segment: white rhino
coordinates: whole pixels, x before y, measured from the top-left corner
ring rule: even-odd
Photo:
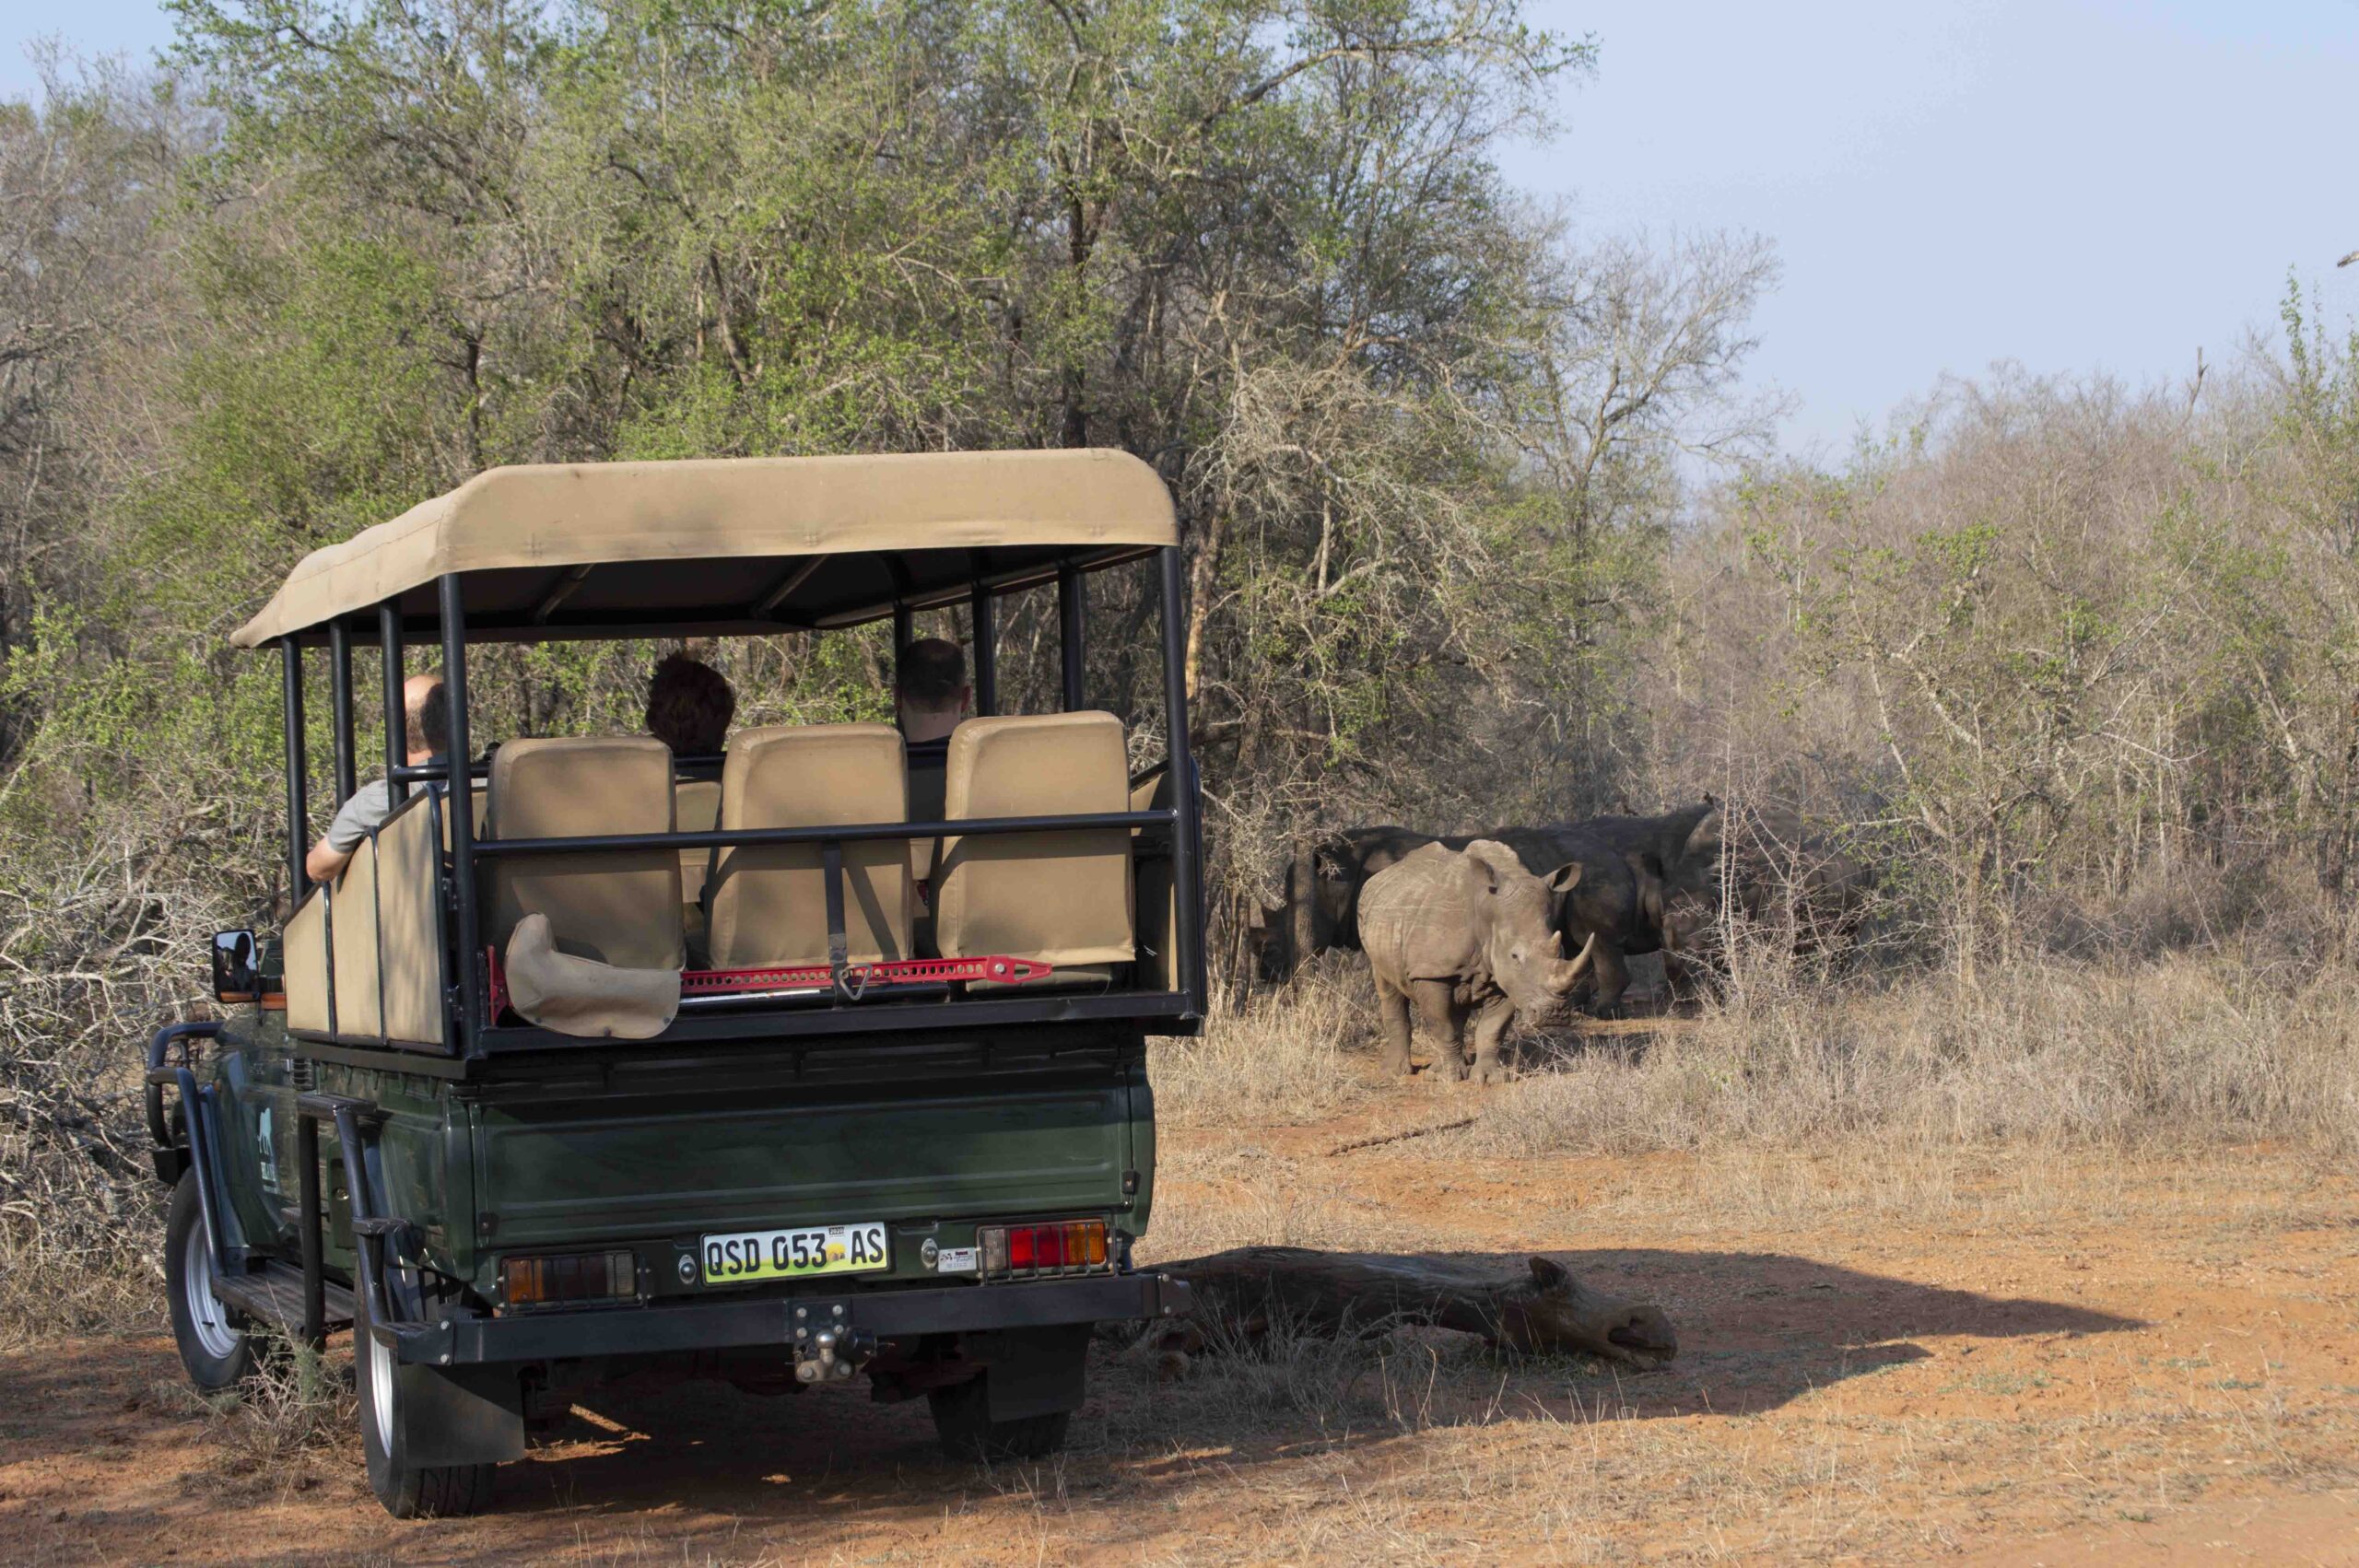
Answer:
[[[1543,877],[1529,872],[1508,845],[1482,838],[1457,851],[1437,843],[1417,849],[1369,878],[1360,895],[1357,916],[1361,942],[1371,965],[1390,1070],[1405,1074],[1411,1070],[1412,1001],[1457,1078],[1468,1078],[1471,1068],[1461,1045],[1462,1024],[1471,1011],[1476,1024],[1472,1074],[1485,1084],[1504,1078],[1498,1047],[1518,1013],[1540,1014],[1556,1008],[1590,965],[1590,949],[1567,962],[1554,927],[1562,902],[1580,878],[1582,868],[1576,860]]]

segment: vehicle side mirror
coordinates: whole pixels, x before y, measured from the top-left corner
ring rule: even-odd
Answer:
[[[260,991],[258,944],[254,933],[249,930],[222,930],[214,934],[211,959],[213,990],[217,1000],[225,1002],[250,1002],[256,1000]]]

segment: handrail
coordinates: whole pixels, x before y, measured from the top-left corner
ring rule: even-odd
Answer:
[[[447,765],[439,763],[414,765],[405,763],[391,768],[391,779],[398,783],[446,782],[450,772]],[[675,770],[718,768],[725,764],[726,753],[675,755],[674,760]],[[466,771],[472,778],[488,778],[491,766],[488,757],[470,762]]]
[[[146,1112],[152,1142],[159,1150],[171,1146],[171,1140],[164,1111],[162,1090],[165,1082],[177,1080],[158,1075],[163,1071],[165,1053],[172,1044],[183,1039],[216,1038],[223,1026],[219,1020],[199,1020],[171,1023],[158,1029],[150,1038],[147,1054],[145,1089]]]
[[[558,837],[476,840],[472,848],[477,857],[524,856],[615,850],[789,845],[888,839],[981,837],[1047,831],[1144,827],[1177,824],[1179,810],[1168,807],[1110,813],[754,829],[726,829],[663,834],[615,834]]]

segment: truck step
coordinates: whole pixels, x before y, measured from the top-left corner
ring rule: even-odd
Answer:
[[[217,1298],[252,1317],[265,1321],[291,1333],[300,1329],[303,1312],[302,1275],[299,1268],[271,1260],[256,1270],[241,1275],[219,1275],[214,1286]],[[332,1330],[348,1326],[354,1317],[354,1298],[348,1288],[331,1280],[324,1282],[325,1328]]]

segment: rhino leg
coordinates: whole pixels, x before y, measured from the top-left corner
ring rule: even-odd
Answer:
[[[1461,1040],[1461,1013],[1453,999],[1453,988],[1449,981],[1420,979],[1412,982],[1417,1012],[1426,1030],[1436,1040],[1437,1066],[1447,1065],[1453,1079],[1465,1079],[1468,1070]]]
[[[1412,1031],[1409,997],[1379,976],[1375,983],[1379,1025],[1385,1047],[1382,1063],[1385,1071],[1406,1077],[1412,1071]]]
[[[1500,1058],[1503,1041],[1515,1014],[1514,1003],[1501,995],[1487,1000],[1474,1016],[1475,1047],[1473,1071],[1473,1080],[1481,1085],[1507,1082],[1508,1071]]]
[[[1595,986],[1592,1006],[1599,1017],[1616,1017],[1629,980],[1628,963],[1620,943],[1601,941],[1596,945],[1592,965]]]

